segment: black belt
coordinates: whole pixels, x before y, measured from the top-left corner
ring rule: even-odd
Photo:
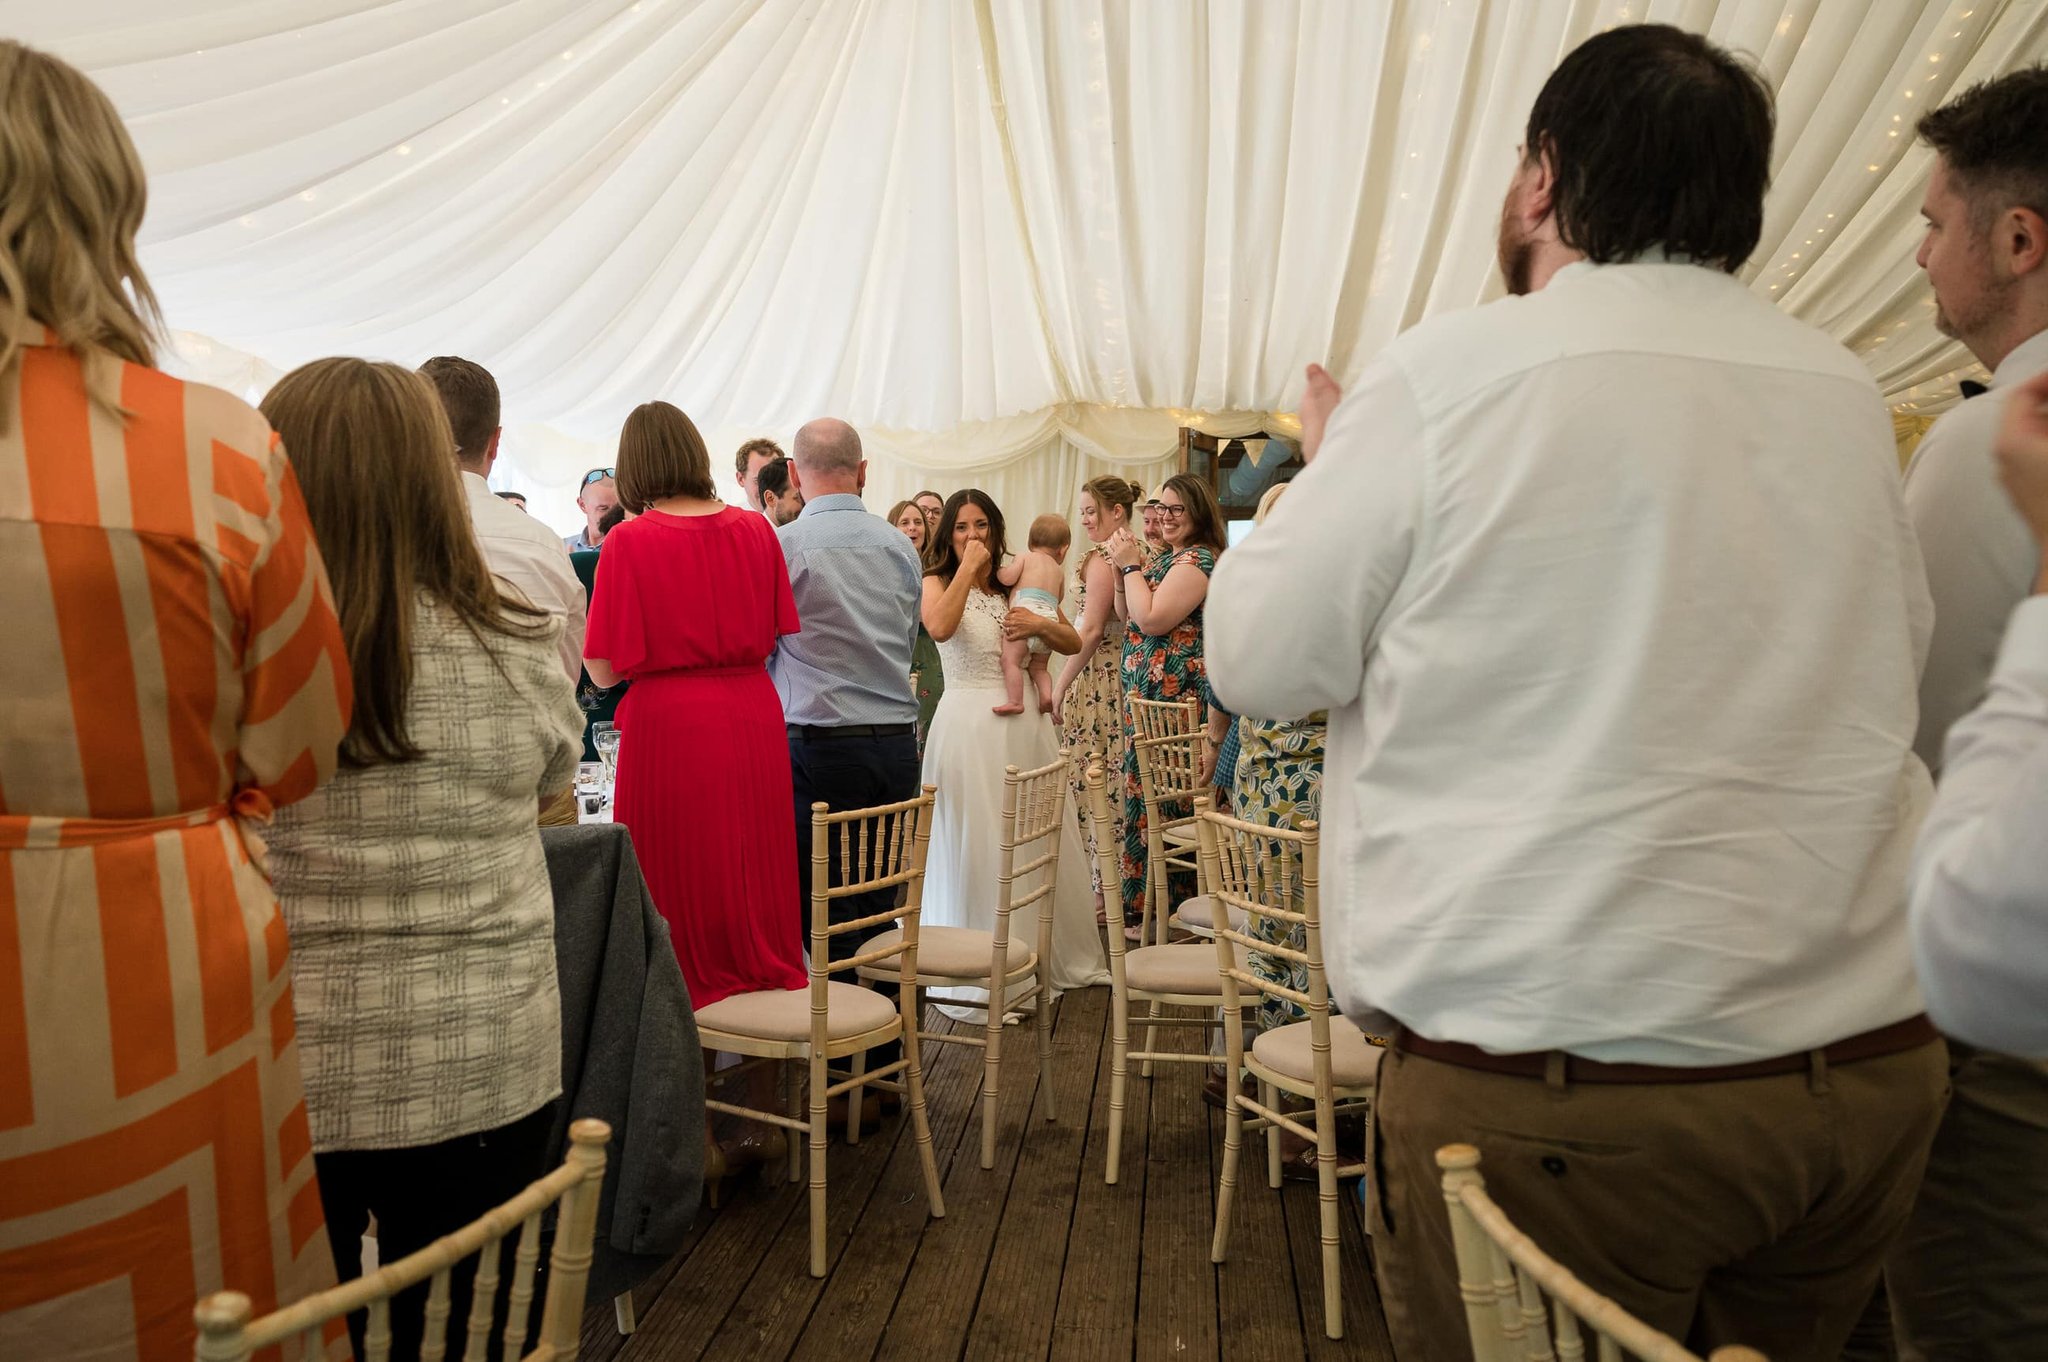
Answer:
[[[825,726],[790,724],[787,729],[791,735],[808,739],[832,739],[913,736],[915,731],[914,723]]]

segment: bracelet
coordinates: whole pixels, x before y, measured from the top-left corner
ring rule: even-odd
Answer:
[[[1135,564],[1120,567],[1119,572],[1119,585],[1123,584],[1121,579],[1126,578],[1131,574],[1142,571],[1142,565]]]

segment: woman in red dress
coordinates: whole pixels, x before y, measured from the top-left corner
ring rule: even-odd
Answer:
[[[764,516],[723,505],[714,497],[707,448],[690,418],[671,404],[652,401],[634,410],[623,428],[616,464],[618,494],[635,516],[608,534],[598,565],[585,645],[587,671],[599,687],[634,682],[618,713],[620,736],[614,819],[628,828],[654,904],[668,923],[693,1006],[700,1009],[737,992],[806,987],[800,936],[788,905],[797,898],[791,780],[782,707],[764,665],[778,637],[799,627],[781,546]]]

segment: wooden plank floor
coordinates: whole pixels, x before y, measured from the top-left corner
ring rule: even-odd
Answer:
[[[926,1046],[927,1096],[947,1216],[930,1219],[908,1120],[893,1120],[856,1146],[830,1145],[828,1277],[809,1277],[807,1187],[749,1176],[728,1186],[722,1210],[703,1209],[682,1252],[635,1291],[639,1331],[622,1339],[609,1302],[593,1303],[583,1330],[583,1356],[597,1362],[689,1362],[693,1359],[1137,1359],[1359,1359],[1392,1362],[1351,1183],[1342,1188],[1344,1340],[1323,1338],[1315,1184],[1289,1182],[1279,1194],[1265,1187],[1260,1137],[1246,1140],[1228,1264],[1208,1262],[1213,1209],[1223,1141],[1222,1116],[1201,1101],[1202,1066],[1164,1064],[1151,1082],[1130,1077],[1119,1185],[1103,1183],[1109,1084],[1108,989],[1073,992],[1059,1003],[1054,1031],[1057,1120],[1048,1120],[1030,1028],[1007,1032],[995,1168],[981,1169],[980,1049],[954,1045]],[[1198,1032],[1172,1032],[1194,1047]]]

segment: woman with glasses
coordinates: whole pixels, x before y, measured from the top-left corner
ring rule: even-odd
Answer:
[[[1158,702],[1207,697],[1201,616],[1211,574],[1226,542],[1221,510],[1209,485],[1190,474],[1170,477],[1158,496],[1158,523],[1168,551],[1152,554],[1126,529],[1112,536],[1106,548],[1117,573],[1114,600],[1116,613],[1125,623],[1123,662],[1124,694]],[[1128,935],[1141,920],[1147,866],[1145,817],[1134,746],[1126,745],[1123,761],[1125,796],[1122,899]],[[1194,893],[1192,876],[1180,875],[1170,889],[1169,900],[1175,902]],[[1211,744],[1206,751],[1211,771],[1217,750]]]

